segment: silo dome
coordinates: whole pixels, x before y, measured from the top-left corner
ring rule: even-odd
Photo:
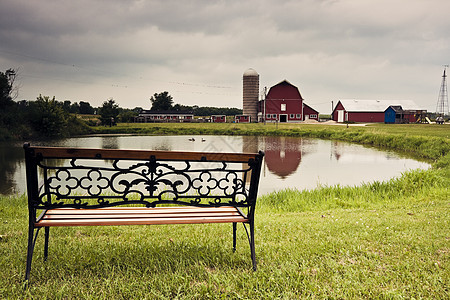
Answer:
[[[251,122],[257,122],[257,113],[259,90],[259,75],[254,69],[250,68],[244,72],[243,77],[243,114],[251,116]]]
[[[250,68],[248,69],[244,72],[243,76],[259,76],[259,75],[254,69]]]

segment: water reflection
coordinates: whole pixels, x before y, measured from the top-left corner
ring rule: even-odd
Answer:
[[[285,137],[265,137],[264,141],[266,157],[266,165],[269,171],[277,175],[281,178],[284,179],[296,172],[301,162],[302,157],[310,153],[312,147],[306,147],[311,146],[316,142],[313,140],[309,140]]]
[[[285,179],[293,174],[295,174],[299,167],[303,157],[313,152],[317,151],[318,140],[314,139],[307,139],[288,137],[281,137],[277,136],[273,137],[253,137],[243,136],[243,152],[254,152],[263,149],[265,153],[265,165],[266,171],[278,176],[281,179]]]
[[[429,168],[428,164],[399,156],[395,153],[383,151],[343,142],[287,137],[222,136],[112,136],[74,138],[59,141],[33,142],[32,145],[122,149],[169,150],[194,151],[227,152],[256,152],[261,149],[266,153],[260,187],[260,193],[265,193],[284,188],[310,189],[322,185],[355,185],[376,180],[381,181],[388,180],[399,175],[406,170],[420,168]],[[1,144],[0,151],[0,193],[4,194],[19,193],[25,192],[25,168],[23,158],[23,151],[20,144]]]
[[[119,137],[117,136],[105,136],[101,137],[102,143],[102,147],[100,148],[107,149],[120,149],[119,144]]]
[[[0,194],[11,194],[19,192],[15,183],[15,176],[20,168],[23,163],[24,156],[22,152],[17,151],[17,147],[11,146],[10,144],[2,143],[0,146]]]

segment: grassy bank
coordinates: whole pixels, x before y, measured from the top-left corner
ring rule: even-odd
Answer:
[[[394,125],[376,124],[365,126],[355,126],[304,124],[254,124],[184,123],[127,123],[112,127],[94,127],[96,134],[131,134],[154,135],[254,135],[308,137],[339,140],[393,149],[413,153],[425,158],[435,159],[450,151],[450,124],[442,125],[415,124],[407,125]]]
[[[315,124],[301,123],[267,123],[266,125],[259,123],[225,123],[227,124],[219,123],[120,123],[116,126],[110,127],[99,126],[90,128],[97,133],[145,134],[161,134],[165,133],[170,134],[222,134],[226,133],[238,135],[253,135],[257,134],[270,135],[323,134],[328,131],[328,134],[348,132],[368,132],[382,134],[394,134],[424,136],[432,136],[437,137],[450,138],[450,124],[441,125],[417,124],[368,124],[365,126],[355,126],[358,124],[342,125],[328,125],[319,123]]]
[[[220,224],[216,225],[136,226],[76,228],[60,228],[52,230],[49,261],[42,263],[42,235],[38,240],[31,277],[32,285],[23,291],[22,286],[25,264],[27,225],[26,197],[0,197],[0,298],[67,298],[124,299],[136,298],[159,299],[225,299],[360,298],[415,298],[444,299],[448,297],[450,284],[450,208],[450,168],[448,127],[431,126],[391,127],[380,125],[365,127],[351,127],[311,125],[263,126],[252,124],[215,125],[179,124],[140,124],[114,127],[110,130],[132,133],[155,134],[261,134],[305,136],[345,140],[405,151],[434,161],[432,170],[407,172],[402,177],[386,183],[374,183],[356,187],[325,187],[309,191],[280,191],[259,198],[256,220],[256,246],[259,270],[252,273],[248,246],[243,229],[239,228],[237,253],[231,252],[231,226]],[[113,133],[105,127],[103,133]]]

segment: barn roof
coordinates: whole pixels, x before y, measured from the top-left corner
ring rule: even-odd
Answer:
[[[287,85],[285,84],[289,85],[294,86],[292,87],[298,88],[287,80],[285,79],[281,81],[275,85],[273,86],[283,85]]]
[[[303,100],[298,88],[287,80],[285,79],[270,88],[268,93],[267,96],[268,99],[277,100],[296,100],[300,99]],[[289,91],[285,90],[280,92],[281,91],[277,88],[281,86],[289,86],[293,88]]]
[[[342,99],[344,100],[339,100],[345,109],[346,111],[355,112],[383,112],[390,106],[401,106],[403,110],[424,110],[418,106],[414,101],[410,100],[369,100],[347,99]]]
[[[319,112],[315,109],[305,103],[303,103],[304,106],[309,108],[310,109],[314,111],[318,114]]]

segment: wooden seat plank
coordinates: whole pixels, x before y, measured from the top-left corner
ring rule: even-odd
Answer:
[[[68,214],[62,215],[54,215],[52,214],[44,216],[44,220],[70,219],[105,219],[134,218],[160,218],[187,217],[187,218],[191,217],[214,216],[220,217],[221,216],[241,216],[238,212],[226,213],[205,213],[199,212],[197,213],[173,214],[141,214],[143,213],[135,214],[128,214],[130,213],[119,214],[111,215],[113,214],[106,215],[108,214],[100,214],[96,215],[92,214],[86,215],[78,214],[66,215]]]
[[[203,216],[201,217],[185,217],[163,218],[133,218],[125,219],[127,218],[111,219],[74,219],[52,220],[42,220],[35,224],[36,227],[44,227],[67,226],[89,226],[112,225],[152,225],[161,224],[159,225],[168,224],[189,224],[212,223],[239,223],[248,222],[248,219],[241,216],[227,216],[223,217],[211,216]]]
[[[136,208],[130,207],[124,208],[81,209],[72,208],[52,209],[48,210],[40,221],[34,224],[38,227],[69,226],[86,226],[109,225],[127,225],[125,224],[135,225],[170,224],[207,223],[219,223],[248,222],[246,216],[242,215],[238,209],[234,207],[213,207],[209,208],[189,207],[164,207],[152,208],[138,207]]]
[[[160,212],[169,213],[178,213],[201,212],[226,212],[239,211],[234,207],[230,207],[226,206],[224,207],[163,207],[150,208],[142,207],[124,207],[120,208],[118,207],[91,209],[64,208],[60,208],[48,210],[46,214],[74,214],[77,212],[84,214],[120,214],[124,212],[131,213],[162,213]]]

